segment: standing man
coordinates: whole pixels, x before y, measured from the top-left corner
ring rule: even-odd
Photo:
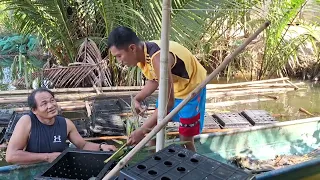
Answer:
[[[118,27],[111,32],[108,38],[108,48],[112,55],[115,56],[118,62],[129,67],[138,66],[144,75],[148,80],[144,88],[134,97],[134,102],[137,113],[139,113],[145,110],[141,107],[141,101],[152,94],[158,87],[158,80],[160,76],[160,41],[142,42],[130,28],[124,27]],[[191,52],[183,46],[175,42],[170,41],[169,46],[169,53],[168,62],[170,69],[168,76],[168,90],[169,94],[167,108],[168,112],[170,111],[185,99],[206,77],[206,71]],[[204,119],[206,95],[206,89],[204,88],[173,117],[172,121],[180,123],[179,129],[180,141],[190,141],[186,144],[186,148],[193,151],[196,151],[194,143],[194,136],[201,133],[203,127]],[[128,144],[136,144],[144,138],[145,134],[157,124],[157,118],[158,110],[156,109],[149,119],[138,129],[131,134],[128,140]]]

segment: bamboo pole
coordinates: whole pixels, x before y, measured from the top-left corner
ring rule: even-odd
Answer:
[[[242,52],[249,43],[254,39],[265,29],[269,26],[270,22],[268,21],[267,21],[253,34],[247,39],[246,39],[244,43],[237,48],[233,53],[227,56],[224,60],[206,79],[196,88],[192,91],[186,99],[185,99],[175,108],[159,123],[153,128],[151,132],[140,141],[127,155],[120,160],[118,164],[102,179],[105,180],[110,179],[116,174],[120,171],[120,169],[124,167],[127,163],[141,148],[147,144],[154,135],[162,129],[177,112],[181,110],[183,106],[184,106],[194,97],[200,92],[200,90],[204,88],[212,79],[216,77],[216,75],[222,71],[238,54]]]
[[[58,105],[61,110],[69,111],[72,110],[77,110],[84,109],[86,107],[85,103],[81,103],[73,104],[74,105],[70,104],[59,104],[59,103],[58,101]],[[30,108],[28,107],[21,107],[17,108],[12,108],[10,109],[17,112],[21,112],[30,110]]]
[[[88,101],[85,101],[85,106],[87,111],[87,115],[90,119],[91,115],[91,111],[92,113],[90,105]]]
[[[292,81],[287,80],[287,82],[295,88],[295,90],[298,90],[300,88],[291,82]]]
[[[291,83],[293,84],[288,83],[284,83],[272,84],[269,83],[265,84],[256,84],[248,85],[248,87],[270,87],[268,88],[275,87],[292,87],[294,85],[296,87],[298,87],[300,85],[305,85],[305,83],[304,82],[301,82],[297,83]]]
[[[252,81],[248,82],[244,82],[229,84],[210,84],[206,85],[206,87],[208,90],[211,89],[223,88],[238,87],[242,87],[248,85],[256,84],[260,84],[270,82],[275,82],[284,80],[288,80],[289,78],[287,77],[283,77],[285,78],[280,78],[264,80]]]
[[[64,88],[50,89],[52,92],[57,93],[76,93],[91,92],[95,92],[97,91],[95,87],[94,89],[93,87],[91,88]],[[111,87],[106,87],[98,88],[102,91],[124,91],[138,91],[142,89],[144,87],[142,86],[113,86]],[[33,91],[31,90],[15,90],[11,91],[0,91],[0,96],[5,95],[24,95],[29,94]]]
[[[159,123],[163,120],[167,113],[168,91],[168,76],[169,68],[168,64],[169,48],[169,38],[170,18],[171,0],[163,0],[162,7],[162,21],[160,51],[160,72],[159,93],[158,100],[159,104],[158,107],[158,111],[157,122]],[[156,152],[157,152],[164,148],[165,138],[165,129],[163,128],[157,133],[156,138]]]
[[[123,92],[114,92],[102,93],[98,95],[96,93],[80,94],[74,94],[58,95],[55,97],[56,101],[60,102],[63,101],[70,101],[85,100],[104,99],[111,98],[115,98],[123,96],[128,96],[132,94],[136,94],[140,91],[127,91]],[[0,104],[23,103],[27,102],[27,97],[10,97],[8,98],[0,98]],[[155,95],[157,93],[156,91]]]
[[[241,91],[234,91],[218,92],[207,94],[206,96],[207,100],[209,98],[226,97],[229,96],[246,95],[258,94],[267,93],[275,93],[291,91],[296,90],[293,88],[274,88],[270,89],[253,89]]]
[[[313,116],[315,115],[311,113],[305,109],[301,107],[300,109],[299,107],[299,111],[311,116]]]
[[[92,137],[84,138],[84,140],[89,141],[108,140],[118,139],[127,140],[128,137],[126,136],[101,136],[99,137]],[[226,132],[231,130],[233,129],[203,129],[202,134],[209,133],[222,132]],[[171,136],[174,135],[172,136],[176,135],[179,135],[179,132],[177,131],[173,131],[171,132],[167,132],[166,134]]]
[[[223,107],[236,105],[249,103],[265,101],[275,100],[271,98],[261,98],[259,99],[252,99],[242,100],[228,101],[220,102],[210,103],[206,103],[206,108],[210,108]]]

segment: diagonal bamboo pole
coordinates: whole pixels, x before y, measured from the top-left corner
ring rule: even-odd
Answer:
[[[118,173],[138,151],[142,149],[150,140],[150,139],[166,125],[176,113],[182,109],[182,107],[186,105],[195,95],[199,93],[199,91],[203,88],[220,72],[240,53],[244,50],[247,45],[253,40],[265,29],[270,25],[270,21],[267,21],[253,34],[240,46],[231,54],[227,56],[221,64],[202,82],[197,88],[192,91],[186,99],[185,99],[175,108],[158,124],[153,128],[151,132],[146,135],[129,153],[119,161],[119,162],[102,180],[106,180],[110,179]]]

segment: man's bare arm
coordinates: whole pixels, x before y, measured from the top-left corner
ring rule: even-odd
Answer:
[[[158,87],[158,82],[154,80],[148,80],[146,84],[142,90],[135,96],[135,99],[139,102],[140,102],[146,98],[147,97],[151,95]]]
[[[24,151],[24,150],[27,145],[31,128],[31,120],[30,116],[26,115],[25,115],[20,118],[20,119],[16,125],[11,138],[10,139],[7,149],[6,154],[6,160],[8,163],[21,164],[30,164],[48,161],[49,162],[54,160],[59,154],[55,153],[36,153],[28,152]]]

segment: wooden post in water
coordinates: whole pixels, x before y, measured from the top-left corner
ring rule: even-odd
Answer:
[[[157,133],[167,124],[170,119],[182,109],[182,107],[186,105],[195,95],[199,93],[202,88],[204,87],[224,69],[238,54],[242,52],[249,43],[253,40],[265,29],[270,25],[270,21],[267,21],[253,34],[246,39],[243,44],[238,47],[232,54],[228,55],[220,65],[201,83],[197,88],[192,91],[186,99],[185,99],[175,108],[159,123],[152,129],[152,131],[143,138],[126,156],[122,158],[119,162],[103,179],[103,180],[107,180],[112,178],[114,176],[127,164],[129,160],[131,160],[133,156],[145,146],[151,139]]]

